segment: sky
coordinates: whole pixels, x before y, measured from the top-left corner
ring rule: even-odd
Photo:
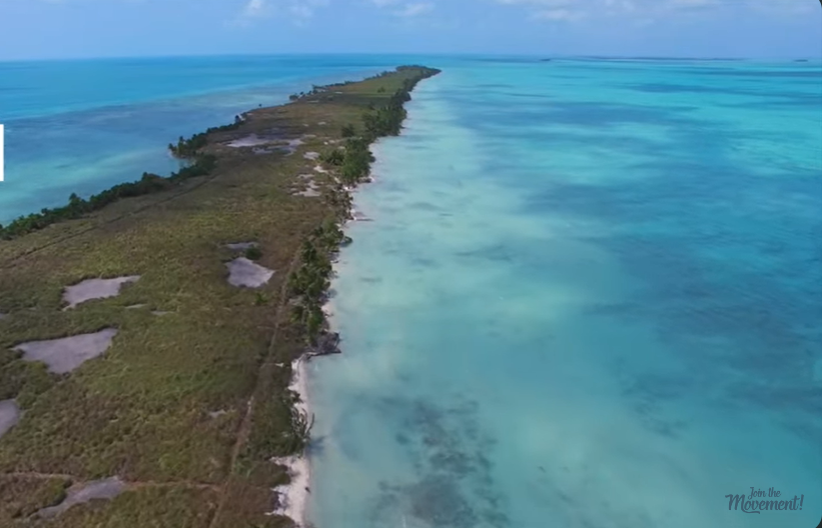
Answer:
[[[632,56],[675,57],[822,57],[822,5],[819,0],[0,0],[0,61],[13,60],[106,57],[241,54],[342,53],[409,53]]]

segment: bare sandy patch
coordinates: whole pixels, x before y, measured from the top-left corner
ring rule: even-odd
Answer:
[[[288,155],[294,154],[300,146],[304,144],[304,141],[301,139],[295,139],[287,142],[286,146],[284,148],[288,151]]]
[[[76,504],[86,503],[92,500],[109,500],[113,499],[126,490],[126,484],[116,477],[111,478],[94,481],[84,484],[72,486],[68,491],[65,499],[59,504],[55,506],[44,508],[38,511],[37,515],[48,518],[57,516],[64,512]]]
[[[19,420],[20,416],[20,412],[19,408],[14,400],[5,400],[0,402],[0,438],[13,427]]]
[[[259,265],[244,257],[240,257],[226,264],[229,271],[228,281],[232,286],[255,288],[260,287],[267,283],[274,274],[274,271]]]
[[[278,495],[278,507],[267,514],[285,516],[291,518],[299,528],[304,526],[305,512],[308,498],[310,481],[310,473],[308,461],[303,457],[274,458],[272,461],[287,468],[291,481],[288,485],[278,486],[272,490]]]
[[[320,189],[317,184],[314,180],[314,174],[300,174],[297,178],[306,184],[308,188],[301,190],[295,190],[291,193],[298,196],[309,197],[317,197],[321,196]]]
[[[70,372],[77,368],[85,362],[101,355],[111,346],[112,340],[119,330],[112,328],[108,328],[95,333],[85,334],[59,339],[29,342],[18,345],[13,349],[23,351],[23,359],[27,361],[42,361],[48,366],[50,371],[59,374]]]
[[[308,197],[318,197],[322,195],[320,189],[314,181],[309,181],[306,189],[298,191],[294,191],[293,194],[297,196]]]
[[[66,287],[63,296],[63,300],[68,303],[67,309],[72,308],[82,303],[90,300],[114,297],[119,295],[121,287],[125,284],[136,282],[141,276],[126,276],[110,279],[91,279],[85,280],[75,285]]]
[[[297,192],[296,195],[304,197],[321,197],[321,192],[312,184],[309,188],[303,191]]]
[[[255,147],[268,144],[279,139],[277,138],[268,138],[259,136],[256,134],[249,134],[251,135],[227,143],[226,146],[233,148]]]

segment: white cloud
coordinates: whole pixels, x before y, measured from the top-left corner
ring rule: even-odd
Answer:
[[[558,9],[550,9],[537,11],[532,14],[532,18],[537,20],[556,21],[572,21],[581,19],[588,15],[583,11],[560,8]]]
[[[275,7],[270,0],[248,0],[231,24],[235,26],[248,26],[258,20],[277,14],[289,17],[292,23],[296,25],[305,25],[310,19],[314,17],[316,10],[329,4],[329,0],[288,0]]]
[[[298,24],[303,24],[314,16],[316,9],[322,7],[327,6],[329,2],[328,0],[292,0],[288,8],[288,10],[292,17],[292,21]]]
[[[237,26],[247,26],[252,24],[255,20],[266,17],[270,14],[270,10],[266,0],[248,0],[234,19],[230,23],[230,25]]]
[[[434,4],[430,2],[421,2],[419,3],[411,3],[407,4],[401,9],[394,12],[395,15],[402,17],[413,17],[425,14],[434,10]]]
[[[712,7],[716,5],[716,0],[670,0],[669,5],[674,9],[678,8],[685,9],[696,9]]]
[[[632,12],[636,11],[637,7],[633,0],[605,0],[605,5],[608,9],[617,11]],[[696,0],[701,1],[703,0]]]
[[[546,21],[572,21],[584,18],[588,15],[588,9],[593,7],[594,2],[589,1],[571,0],[497,0],[497,2],[506,5],[517,5],[526,7],[532,19]],[[607,2],[611,0],[603,0]]]
[[[267,7],[265,0],[250,0],[243,9],[241,16],[250,18],[254,18],[262,16],[265,14]]]
[[[578,0],[497,0],[498,3],[509,5],[519,5],[526,6],[537,9],[547,8],[548,9],[553,9],[566,8],[572,6],[580,6],[580,4],[591,3]]]
[[[573,21],[585,18],[623,16],[631,16],[639,20],[648,20],[653,18],[677,16],[687,12],[695,16],[702,12],[708,12],[721,10],[739,12],[758,10],[779,10],[785,16],[814,8],[811,0],[641,0],[494,0],[499,4],[519,7],[525,10],[532,19],[559,22]]]
[[[435,8],[434,3],[429,1],[413,2],[405,2],[402,0],[369,0],[372,4],[379,8],[392,7],[396,7],[390,13],[399,17],[415,17],[432,12]]]

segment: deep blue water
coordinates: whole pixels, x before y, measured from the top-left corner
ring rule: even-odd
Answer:
[[[310,364],[311,402],[316,414],[311,517],[319,527],[704,528],[816,526],[822,516],[822,66],[818,63],[760,63],[749,61],[588,61],[467,61],[442,65],[445,73],[424,83],[415,94],[406,133],[378,145],[377,182],[358,191],[357,208],[373,220],[348,226],[355,243],[342,254],[332,307],[345,355]],[[750,486],[805,498],[801,510],[752,514],[729,510],[727,494],[750,493]]]

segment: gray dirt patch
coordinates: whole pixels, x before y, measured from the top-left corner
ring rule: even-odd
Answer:
[[[108,328],[95,333],[85,334],[59,339],[29,342],[18,345],[15,349],[23,352],[23,359],[27,361],[42,361],[48,366],[50,371],[59,374],[70,372],[77,368],[85,362],[101,355],[109,348],[118,329]]]
[[[18,421],[20,416],[20,412],[19,408],[14,400],[5,400],[0,402],[0,438],[13,427]]]
[[[126,490],[126,484],[116,477],[90,482],[83,485],[75,486],[69,489],[66,498],[59,504],[55,506],[44,508],[38,511],[37,515],[48,518],[57,516],[64,512],[73,506],[79,504],[86,503],[92,500],[109,500],[113,499]]]
[[[234,148],[255,147],[268,144],[278,139],[276,138],[268,138],[259,136],[255,133],[250,135],[227,143],[226,146]]]
[[[255,288],[262,286],[268,282],[274,274],[274,271],[259,265],[244,257],[240,257],[226,264],[229,271],[228,281],[232,286]]]
[[[110,279],[93,279],[85,280],[75,285],[66,287],[64,291],[63,300],[68,303],[67,308],[72,308],[82,303],[90,300],[114,297],[119,295],[121,287],[125,284],[136,282],[141,276],[126,276]]]

